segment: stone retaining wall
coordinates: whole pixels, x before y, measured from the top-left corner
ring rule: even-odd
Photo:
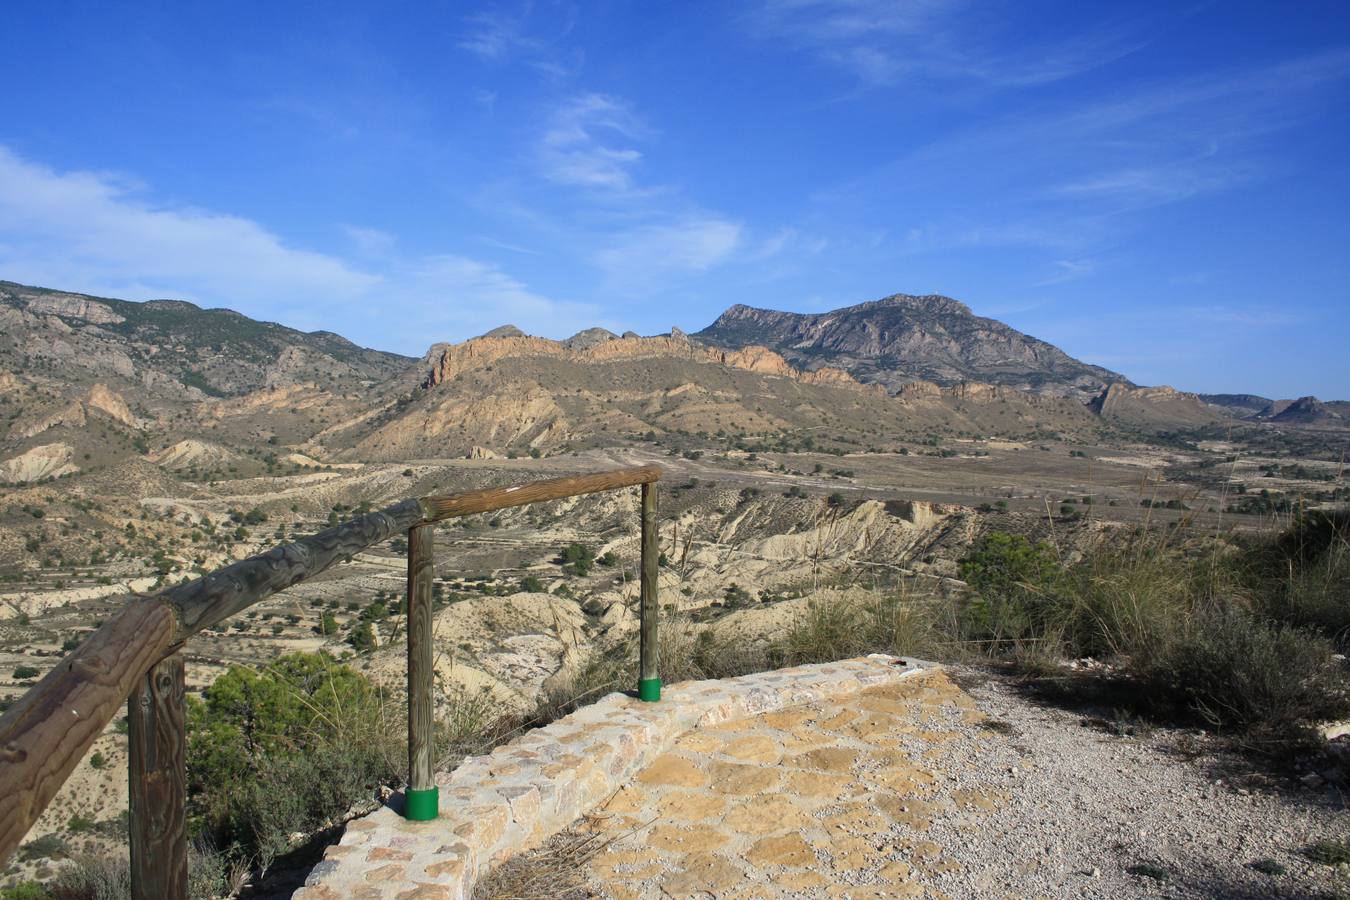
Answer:
[[[616,693],[480,757],[471,757],[451,773],[439,773],[440,817],[432,822],[407,822],[391,805],[349,823],[340,842],[330,847],[294,897],[300,900],[445,898],[459,900],[469,897],[478,878],[508,857],[542,843],[603,802],[689,730],[806,703],[818,703],[901,678],[932,666],[915,660],[876,655],[865,658],[765,672],[731,679],[686,682],[668,687],[659,703],[644,703]]]

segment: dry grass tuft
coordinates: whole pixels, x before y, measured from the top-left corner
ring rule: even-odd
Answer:
[[[474,900],[583,900],[592,896],[581,873],[589,862],[624,834],[608,835],[570,830],[557,834],[540,848],[514,857],[495,869],[476,886],[473,895]]]

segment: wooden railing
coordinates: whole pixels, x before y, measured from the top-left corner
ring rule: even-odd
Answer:
[[[432,587],[434,575],[433,524],[444,519],[633,486],[641,486],[640,651],[639,698],[660,699],[657,646],[657,487],[662,470],[652,465],[450,495],[411,499],[233,564],[191,582],[148,595],[130,595],[127,604],[0,716],[0,865],[4,864],[126,699],[128,704],[130,860],[134,898],[185,898],[187,888],[185,683],[182,647],[190,636],[322,571],[353,554],[406,530],[408,549],[407,610],[409,773],[404,816],[415,821],[436,818],[438,798],[433,776],[433,690]]]

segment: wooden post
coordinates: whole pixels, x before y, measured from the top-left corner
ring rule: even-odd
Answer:
[[[186,900],[188,885],[186,826],[186,760],[184,659],[177,652],[153,665],[128,696],[129,732],[129,807],[130,871],[132,895],[135,900]]]
[[[433,742],[434,720],[433,686],[434,680],[432,617],[432,587],[434,576],[434,528],[428,524],[411,528],[408,533],[407,637],[409,778],[405,801],[405,817],[415,822],[436,819],[438,812],[438,789],[433,780],[434,750]]]
[[[660,699],[661,683],[658,664],[658,598],[657,594],[659,557],[657,515],[657,485],[653,482],[641,484],[641,562],[640,585],[640,668],[638,689],[639,699],[653,703]]]

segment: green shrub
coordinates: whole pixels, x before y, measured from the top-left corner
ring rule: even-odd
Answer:
[[[1264,858],[1252,862],[1248,864],[1249,868],[1272,877],[1277,877],[1285,875],[1288,871],[1286,867],[1275,860],[1268,858]]]
[[[1260,620],[1236,605],[1216,606],[1197,615],[1182,635],[1138,669],[1159,690],[1179,699],[1214,725],[1247,732],[1264,745],[1274,747],[1300,738],[1310,722],[1345,714],[1347,707],[1330,642],[1312,630]]]
[[[1305,855],[1314,862],[1326,865],[1345,865],[1350,864],[1350,836],[1334,839],[1323,839],[1313,844],[1305,850]]]
[[[61,859],[69,855],[69,848],[65,841],[54,834],[47,834],[37,838],[22,846],[18,853],[19,859],[27,861],[45,859]]]
[[[25,680],[35,678],[40,674],[40,670],[34,667],[27,665],[19,665],[13,671],[13,678],[20,680]]]
[[[1255,588],[1268,599],[1266,610],[1272,616],[1291,623],[1316,628],[1336,642],[1343,653],[1350,649],[1350,511],[1314,511],[1301,518],[1275,540],[1255,554],[1252,576]]]
[[[96,822],[91,818],[78,814],[74,814],[68,819],[67,828],[70,832],[81,833],[90,831],[96,826]]]
[[[1127,873],[1135,876],[1147,878],[1158,881],[1167,881],[1170,877],[1168,870],[1154,863],[1142,863],[1129,866],[1125,869]]]
[[[773,646],[772,658],[784,664],[794,664],[825,662],[872,653],[886,653],[899,656],[931,657],[937,654],[938,646],[946,640],[938,614],[947,607],[944,603],[934,603],[932,598],[919,598],[901,591],[889,593],[870,593],[847,599],[835,599],[825,602],[809,601],[804,612],[794,619],[784,638]]]
[[[743,588],[733,582],[724,589],[723,604],[725,608],[732,610],[742,608],[750,603],[753,599],[750,593]]]
[[[374,649],[377,644],[375,633],[370,622],[361,622],[352,629],[346,642],[360,654]]]
[[[583,577],[589,573],[595,562],[594,552],[580,543],[571,543],[561,553],[559,560],[563,565],[565,571]]]
[[[1067,619],[1067,602],[1063,594],[1064,572],[1053,549],[1043,542],[1032,545],[1025,536],[996,531],[988,534],[960,564],[960,574],[974,592],[974,598],[963,607],[960,625],[963,640],[985,642],[995,648],[1009,642],[1044,639],[1058,634]]]
[[[400,777],[406,734],[393,722],[379,692],[364,677],[322,653],[285,655],[258,672],[234,666],[205,692],[201,701],[190,701],[188,774],[191,808],[210,836],[237,856],[254,858],[265,868],[275,856],[289,850],[289,833],[310,833],[338,819],[354,802],[371,799],[378,784]]]

